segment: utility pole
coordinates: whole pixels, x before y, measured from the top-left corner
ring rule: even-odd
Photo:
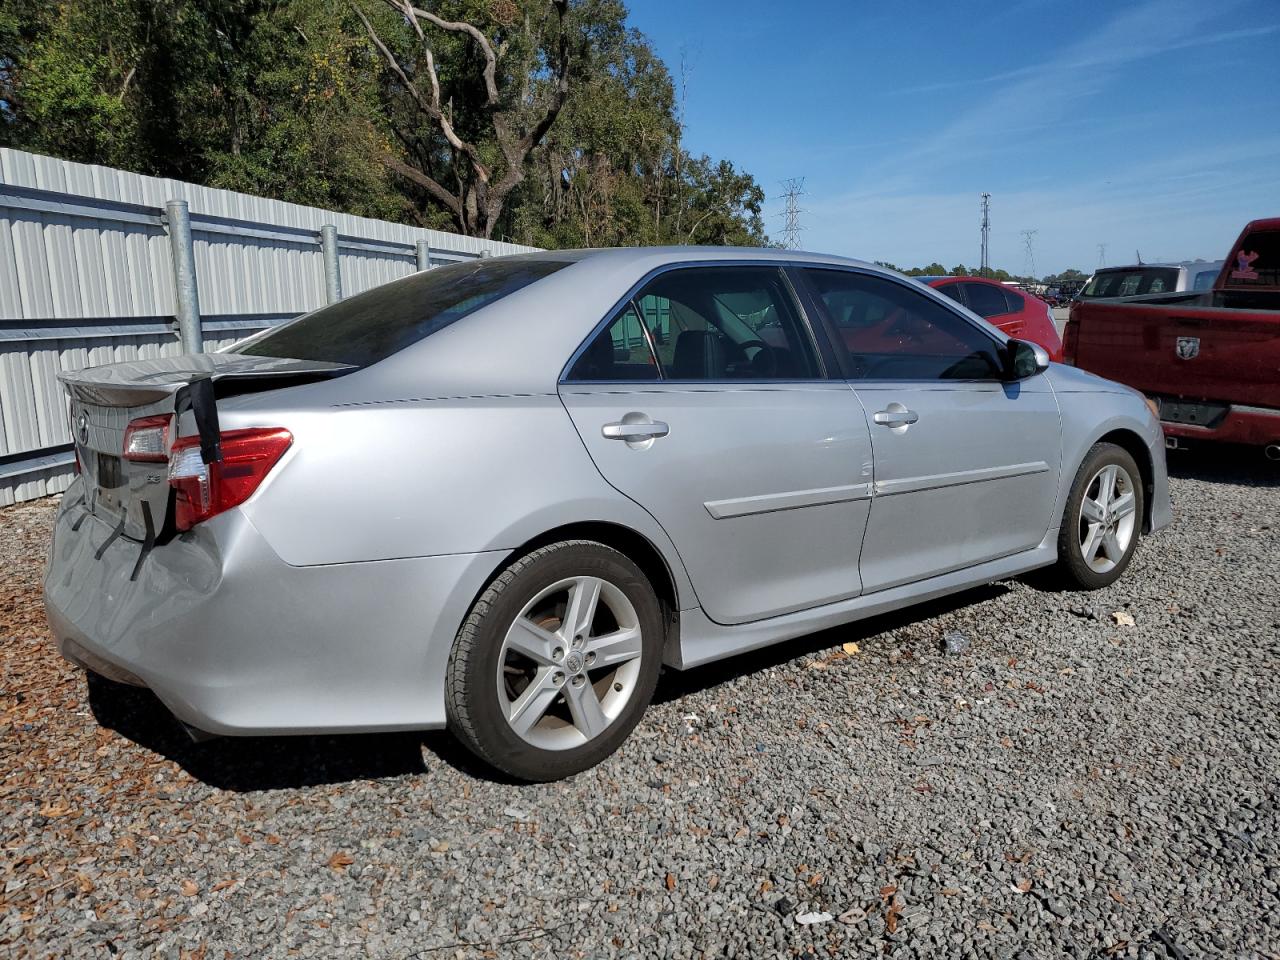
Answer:
[[[799,218],[802,211],[798,205],[799,198],[804,195],[804,177],[799,177],[782,181],[786,203],[784,214],[785,220],[783,231],[783,244],[785,248],[795,250],[800,248],[800,236],[803,230]]]
[[[1036,273],[1033,244],[1034,238],[1039,231],[1035,229],[1029,229],[1020,231],[1023,240],[1025,251],[1025,258],[1024,267],[1025,275],[1038,280]]]
[[[989,218],[990,194],[985,192],[981,196],[981,209],[982,213],[981,226],[981,240],[980,275],[985,276],[990,269],[989,256],[989,240],[990,222]]]
[[[1108,245],[1105,243],[1100,243],[1097,245],[1098,253],[1098,267],[1101,268],[1106,266],[1106,250]]]

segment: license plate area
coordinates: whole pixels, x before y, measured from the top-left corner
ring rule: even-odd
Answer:
[[[1160,404],[1160,419],[1165,422],[1187,425],[1202,426],[1208,428],[1216,427],[1225,417],[1229,408],[1228,404],[1173,401],[1161,399]]]
[[[123,460],[119,457],[100,452],[96,453],[96,478],[98,487],[103,490],[112,491],[118,490],[126,485],[123,468]]]

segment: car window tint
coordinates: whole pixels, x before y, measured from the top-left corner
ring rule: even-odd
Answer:
[[[443,266],[387,284],[319,309],[236,345],[231,352],[254,355],[337,362],[362,367],[373,364],[433,334],[464,317],[570,265],[572,261],[518,257],[477,260]]]
[[[1226,286],[1235,287],[1280,286],[1280,230],[1255,230],[1246,235],[1232,258],[1226,278]]]
[[[650,331],[663,377],[672,380],[814,379],[821,375],[812,344],[780,271],[770,267],[711,267],[672,270],[659,275],[638,292],[632,302]]]
[[[649,341],[641,321],[633,305],[629,304],[613,322],[598,334],[580,355],[568,375],[568,379],[578,381],[658,380],[660,375]]]
[[[1215,269],[1198,272],[1195,276],[1192,289],[1199,291],[1209,289],[1213,286],[1219,271]]]
[[[1026,307],[1027,302],[1025,297],[1017,291],[1006,288],[1002,292],[1007,302],[1007,312],[1012,313],[1022,312]]]
[[[980,328],[925,295],[887,278],[845,271],[808,268],[805,272],[834,324],[837,347],[845,350],[853,376],[858,379],[921,380],[989,379],[1000,377],[998,344]]]
[[[961,290],[963,285],[958,283],[950,283],[935,288],[941,294],[957,302],[964,303],[963,296]]]
[[[1004,314],[1009,312],[1009,306],[1004,291],[997,287],[982,283],[967,283],[965,293],[969,308],[982,317],[988,318]]]

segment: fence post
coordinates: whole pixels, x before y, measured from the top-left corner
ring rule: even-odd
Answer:
[[[332,304],[342,300],[342,289],[336,227],[332,225],[322,225],[320,232],[324,269],[327,303]]]
[[[419,240],[416,243],[417,271],[423,271],[430,270],[432,266],[429,240]]]
[[[166,220],[174,271],[176,316],[182,348],[185,353],[203,353],[203,339],[199,306],[198,289],[188,203],[183,200],[168,200],[166,204]]]

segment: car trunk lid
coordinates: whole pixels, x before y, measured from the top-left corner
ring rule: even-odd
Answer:
[[[70,394],[71,431],[83,478],[86,510],[110,523],[122,535],[147,542],[162,531],[171,505],[166,461],[131,461],[123,456],[127,427],[137,419],[178,414],[184,392],[202,380],[212,384],[211,397],[291,385],[348,372],[352,366],[329,362],[215,353],[131,361],[63,373],[58,376]]]

